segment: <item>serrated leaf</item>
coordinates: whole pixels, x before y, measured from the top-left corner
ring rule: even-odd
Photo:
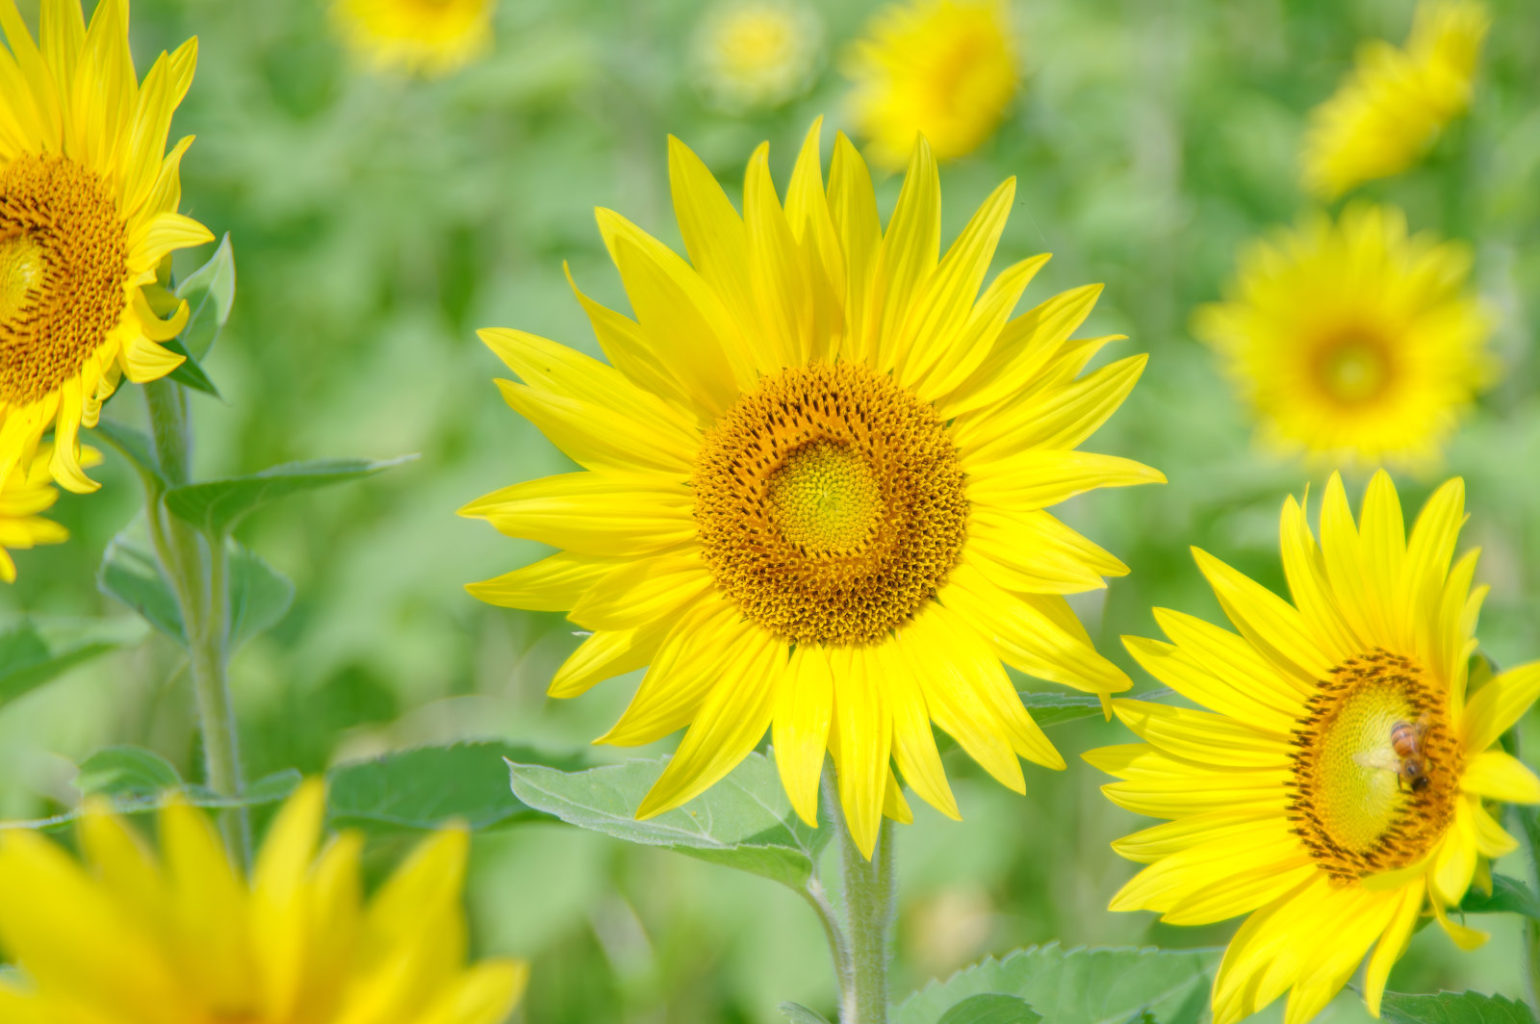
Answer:
[[[161,572],[156,558],[125,533],[119,533],[107,546],[98,570],[97,583],[101,592],[115,598],[134,610],[149,624],[182,646],[187,647],[186,631],[180,608],[173,589]]]
[[[276,625],[287,613],[293,602],[295,589],[291,581],[250,550],[241,545],[231,542],[228,550],[230,587],[229,610],[229,651],[233,653],[251,639]]]
[[[826,1018],[803,1005],[792,1002],[782,1002],[778,1008],[781,1013],[790,1024],[831,1024]]]
[[[146,633],[143,624],[134,618],[111,620],[44,619],[23,621],[0,629],[0,706],[41,686],[77,665],[105,653],[141,643]]]
[[[163,348],[172,353],[183,357],[183,362],[167,375],[169,379],[184,386],[210,395],[216,398],[222,398],[216,386],[196,358],[191,355],[180,340],[174,338],[160,343]]]
[[[579,827],[642,845],[665,847],[690,856],[772,878],[800,891],[813,873],[817,855],[829,837],[829,829],[811,829],[793,814],[773,764],[761,754],[751,754],[729,775],[683,807],[640,822],[633,813],[662,770],[667,759],[638,761],[569,773],[536,764],[508,763],[513,791],[526,805]]]
[[[200,785],[185,785],[173,791],[166,791],[153,795],[122,795],[108,798],[107,809],[123,816],[142,815],[156,811],[173,793],[190,805],[211,810],[264,806],[284,801],[298,786],[302,778],[299,772],[289,769],[261,778],[250,785],[242,796],[234,798],[219,797]],[[25,829],[54,832],[66,829],[81,817],[84,808],[76,807],[67,812],[44,818],[0,821],[0,831],[11,829]]]
[[[94,429],[95,433],[125,457],[141,475],[163,487],[165,483],[161,468],[150,437],[142,431],[108,420],[100,420]]]
[[[1034,1010],[1019,997],[995,993],[988,993],[969,997],[956,1004],[941,1017],[939,1024],[1036,1024],[1044,1018]]]
[[[74,786],[84,796],[152,796],[169,789],[179,789],[183,783],[177,770],[160,755],[145,749],[129,746],[113,746],[98,751],[79,764]]]
[[[970,996],[985,994],[1013,995],[1057,1024],[1122,1024],[1148,1010],[1159,1019],[1165,1012],[1182,1005],[1191,988],[1205,978],[1217,961],[1217,954],[1207,951],[1183,952],[1152,949],[1064,949],[1055,944],[1016,951],[1000,959],[991,958],[920,990],[899,1006],[892,1017],[893,1024],[938,1024],[949,1009]]]
[[[1493,891],[1489,896],[1473,887],[1468,891],[1459,909],[1466,913],[1515,913],[1540,921],[1540,899],[1522,882],[1509,876],[1493,874]]]
[[[152,554],[123,532],[110,541],[98,572],[98,589],[132,607],[151,625],[185,648],[188,644],[184,622],[175,592]],[[229,647],[230,653],[280,621],[291,605],[294,594],[293,584],[250,550],[228,541]]]
[[[1384,994],[1381,1010],[1383,1018],[1396,1024],[1536,1024],[1536,1018],[1528,1005],[1502,996],[1490,996],[1472,992],[1457,993],[1443,992],[1430,995],[1412,995],[1389,993]]]
[[[175,294],[189,303],[189,319],[180,336],[186,351],[199,360],[205,358],[228,320],[234,301],[236,285],[236,268],[228,232],[209,260],[201,267],[179,283]]]
[[[174,488],[165,493],[165,504],[171,512],[212,536],[225,536],[243,518],[264,504],[297,493],[359,480],[415,458],[407,456],[391,460],[338,459],[291,463],[273,467],[253,475],[191,484]]]
[[[328,813],[335,826],[388,830],[432,830],[458,818],[475,832],[538,816],[515,796],[508,786],[505,759],[546,759],[529,747],[501,742],[474,742],[437,747],[423,747],[390,754],[376,759],[340,764],[328,773]],[[572,768],[581,765],[576,758],[562,759]]]

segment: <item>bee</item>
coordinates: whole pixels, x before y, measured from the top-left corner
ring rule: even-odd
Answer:
[[[1413,722],[1398,720],[1392,724],[1389,734],[1389,747],[1354,756],[1359,763],[1367,767],[1391,771],[1396,775],[1398,789],[1419,793],[1429,785],[1428,773],[1432,766],[1422,746],[1428,730],[1428,721],[1424,718]]]

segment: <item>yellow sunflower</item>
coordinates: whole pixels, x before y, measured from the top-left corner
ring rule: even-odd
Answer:
[[[206,227],[176,212],[180,199],[179,166],[191,136],[165,151],[171,117],[192,82],[196,58],[196,38],[159,58],[140,84],[131,62],[125,0],[100,0],[87,30],[78,0],[43,0],[39,47],[11,0],[0,0],[0,23],[10,50],[0,49],[0,480],[31,457],[45,431],[55,430],[51,474],[66,489],[83,493],[96,489],[79,464],[78,430],[95,425],[103,402],[124,376],[138,383],[162,378],[183,361],[157,343],[173,338],[186,323],[187,306],[178,302],[169,321],[158,317],[145,290],[156,288],[157,265],[173,251],[212,240]]]
[[[1410,37],[1403,50],[1377,39],[1362,45],[1355,66],[1334,95],[1312,112],[1303,154],[1303,170],[1306,187],[1323,198],[1332,199],[1363,182],[1400,173],[1422,156],[1449,122],[1464,113],[1470,105],[1477,60],[1491,20],[1485,5],[1469,0],[1425,0],[1418,7]]]
[[[29,464],[20,464],[12,469],[8,479],[0,483],[0,581],[14,583],[17,573],[15,564],[7,549],[24,550],[37,546],[64,543],[68,538],[68,530],[40,515],[55,504],[59,493],[53,486],[49,468],[53,446],[45,444],[38,449]],[[101,459],[95,449],[82,449],[80,462],[88,467]]]
[[[379,68],[400,70],[429,77],[447,74],[471,62],[490,46],[492,35],[492,18],[496,0],[333,0],[333,19],[343,39],[356,52]]]
[[[867,141],[867,155],[880,166],[893,170],[903,168],[918,135],[924,136],[939,159],[948,160],[967,155],[988,139],[1005,117],[1018,88],[1022,69],[1003,0],[911,0],[883,9],[868,24],[866,37],[850,47],[844,73],[853,81],[848,105],[856,133]]]
[[[1024,789],[1018,755],[1058,769],[1064,763],[1025,710],[1001,664],[1103,696],[1129,686],[1126,676],[1097,653],[1062,595],[1096,588],[1127,568],[1049,513],[1048,506],[1092,488],[1163,481],[1159,472],[1125,459],[1075,450],[1120,404],[1143,369],[1143,355],[1081,373],[1110,337],[1070,340],[1098,297],[1101,286],[1078,287],[1012,319],[1013,308],[1046,255],[1011,265],[978,294],[1013,201],[1014,182],[999,186],[942,256],[937,163],[921,139],[887,229],[881,228],[868,169],[842,134],[824,187],[816,123],[797,161],[783,205],[770,178],[767,144],[749,162],[741,217],[699,159],[676,139],[669,145],[674,204],[690,263],[613,211],[599,210],[599,228],[623,279],[635,320],[580,295],[610,366],[523,331],[488,330],[481,337],[524,382],[499,382],[506,400],[585,470],[515,485],[470,504],[461,513],[564,550],[531,566],[468,588],[488,603],[562,611],[591,635],[557,673],[550,693],[574,697],[602,679],[650,666],[628,710],[602,741],[633,746],[691,727],[638,813],[648,817],[685,802],[720,779],[772,730],[777,765],[794,809],[812,825],[825,750],[832,752],[851,835],[870,852],[882,814],[908,815],[888,766],[893,760],[914,792],[950,816],[958,814],[932,739],[935,722],[1004,785]]]
[[[231,862],[205,812],[171,801],[159,811],[159,857],[148,848],[135,828],[101,807],[90,808],[77,827],[80,863],[60,846],[30,831],[9,831],[0,836],[0,944],[19,970],[0,981],[0,1018],[11,1024],[207,1024],[214,1021],[294,1024],[501,1024],[523,990],[527,971],[522,963],[497,959],[466,965],[466,929],[460,900],[469,840],[464,829],[448,829],[429,837],[368,901],[362,896],[361,835],[343,832],[316,852],[322,829],[324,789],[310,781],[280,810],[248,882]]]
[[[1386,460],[1413,464],[1431,462],[1494,370],[1485,346],[1493,327],[1492,317],[1467,287],[1471,261],[1468,249],[1422,234],[1409,238],[1403,213],[1391,207],[1354,205],[1334,224],[1321,214],[1246,251],[1227,301],[1198,309],[1193,330],[1213,346],[1259,422],[1261,440],[1282,452],[1303,452],[1322,462],[1373,464]]]
[[[1377,1016],[1386,978],[1421,915],[1430,911],[1459,946],[1471,948],[1485,937],[1447,917],[1473,882],[1490,887],[1489,860],[1516,848],[1485,802],[1540,802],[1540,779],[1494,744],[1540,695],[1540,662],[1513,669],[1466,693],[1476,620],[1486,587],[1472,588],[1477,551],[1451,562],[1464,515],[1464,482],[1451,479],[1431,497],[1407,538],[1395,485],[1382,471],[1371,480],[1356,526],[1338,475],[1326,486],[1318,546],[1301,505],[1290,498],[1282,508],[1281,549],[1292,605],[1201,550],[1194,555],[1239,635],[1185,614],[1158,608],[1155,616],[1171,642],[1125,637],[1127,648],[1153,676],[1210,711],[1128,700],[1114,701],[1116,715],[1145,742],[1093,750],[1085,759],[1120,779],[1103,790],[1119,807],[1170,820],[1112,844],[1125,857],[1148,865],[1111,902],[1115,910],[1154,910],[1172,924],[1204,924],[1250,913],[1226,950],[1212,993],[1216,1024],[1233,1024],[1291,989],[1286,1024],[1307,1022],[1337,993],[1373,946],[1363,984],[1369,1010]]]
[[[694,34],[692,52],[696,78],[707,97],[718,107],[737,111],[776,106],[805,90],[811,82],[822,52],[822,26],[814,10],[789,0],[726,0],[709,10]]]

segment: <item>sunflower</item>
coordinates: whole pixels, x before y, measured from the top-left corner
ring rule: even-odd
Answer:
[[[1375,39],[1361,47],[1354,67],[1335,94],[1312,112],[1303,154],[1303,171],[1306,188],[1325,199],[1332,199],[1363,182],[1400,173],[1422,156],[1449,122],[1464,113],[1470,105],[1477,59],[1491,20],[1485,5],[1468,0],[1426,0],[1418,7],[1410,37],[1404,50]]]
[[[711,103],[730,112],[777,106],[806,89],[812,80],[822,52],[822,26],[814,10],[789,0],[725,0],[706,13],[694,35],[692,51],[696,79]]]
[[[492,34],[492,17],[496,0],[333,0],[333,20],[346,44],[376,67],[432,77],[447,74],[469,63],[489,47]]]
[[[1471,261],[1468,249],[1422,234],[1409,238],[1404,215],[1394,208],[1354,204],[1334,224],[1321,214],[1246,251],[1226,302],[1199,308],[1193,330],[1216,349],[1260,424],[1261,440],[1280,451],[1303,451],[1319,461],[1429,463],[1494,370],[1484,346],[1493,328],[1492,317],[1467,287]]]
[[[1211,712],[1130,700],[1114,701],[1115,714],[1145,742],[1093,750],[1085,759],[1121,780],[1103,787],[1111,801],[1131,811],[1171,820],[1113,843],[1118,853],[1147,866],[1112,899],[1113,910],[1155,910],[1173,924],[1204,924],[1250,913],[1225,952],[1212,992],[1216,1024],[1236,1022],[1292,988],[1284,1021],[1306,1022],[1337,993],[1373,946],[1363,984],[1369,1010],[1377,1016],[1386,978],[1422,914],[1430,911],[1456,943],[1469,949],[1485,937],[1447,917],[1473,882],[1490,887],[1489,860],[1515,848],[1485,801],[1540,802],[1540,778],[1494,745],[1540,694],[1540,662],[1513,669],[1466,693],[1476,619],[1486,587],[1472,588],[1477,551],[1451,562],[1464,512],[1464,482],[1451,479],[1430,498],[1407,539],[1396,489],[1383,470],[1371,479],[1356,526],[1339,476],[1333,475],[1324,494],[1318,546],[1299,502],[1284,503],[1280,532],[1283,564],[1294,603],[1288,603],[1201,550],[1194,556],[1239,635],[1176,611],[1155,610],[1170,643],[1128,636],[1126,647],[1153,676]]]
[[[311,781],[297,790],[275,819],[249,882],[240,876],[205,813],[173,799],[159,811],[160,857],[149,851],[137,830],[99,805],[88,809],[76,828],[81,863],[51,840],[17,829],[0,836],[0,943],[20,968],[0,981],[0,1019],[21,1024],[111,1021],[117,1024],[204,1024],[211,1021],[259,1021],[268,1024],[501,1024],[524,989],[525,965],[501,959],[465,964],[466,929],[460,901],[468,846],[468,833],[456,827],[429,836],[369,901],[362,898],[361,835],[343,832],[316,853],[324,812],[324,788]]]
[[[0,483],[0,581],[14,583],[17,573],[15,564],[7,549],[29,549],[36,546],[62,543],[69,538],[66,528],[40,516],[55,504],[58,494],[53,486],[49,468],[53,446],[45,444],[38,449],[29,464],[20,464],[13,468],[8,479]],[[81,464],[88,466],[100,461],[100,455],[94,449],[86,448],[81,451]]]
[[[10,50],[0,49],[0,272],[0,481],[32,456],[46,430],[56,432],[50,471],[61,486],[83,493],[98,487],[81,470],[78,433],[97,422],[101,406],[124,376],[135,382],[155,381],[175,369],[183,360],[158,344],[175,336],[187,322],[187,304],[170,301],[175,313],[163,321],[151,307],[169,298],[157,286],[157,267],[172,251],[212,240],[208,229],[176,211],[180,198],[179,165],[191,136],[166,151],[170,119],[192,82],[197,39],[190,39],[169,56],[163,53],[140,84],[131,62],[125,0],[100,0],[87,30],[77,0],[43,0],[39,47],[11,0],[0,0],[0,23]]]
[[[866,37],[849,48],[845,71],[853,85],[848,103],[857,134],[868,141],[867,155],[877,164],[892,171],[903,168],[918,134],[923,134],[938,158],[946,160],[967,155],[987,140],[1004,118],[1017,90],[1022,68],[1002,0],[913,0],[881,10],[868,24]]]
[[[1146,362],[1139,355],[1081,374],[1110,337],[1070,340],[1098,297],[1101,286],[1078,287],[1012,319],[1017,301],[1046,255],[1011,265],[978,295],[1012,203],[1014,182],[1003,183],[940,257],[940,201],[936,162],[921,139],[886,231],[880,227],[869,171],[842,134],[824,188],[816,123],[800,153],[783,206],[770,179],[767,144],[749,162],[742,217],[692,151],[671,139],[670,168],[677,217],[691,263],[614,212],[599,210],[599,227],[628,292],[635,320],[579,295],[611,366],[525,332],[492,329],[481,336],[524,382],[500,382],[505,399],[585,470],[501,489],[461,510],[507,533],[564,549],[533,565],[468,589],[492,604],[566,612],[589,636],[553,678],[552,695],[574,697],[602,679],[650,666],[628,710],[602,741],[644,745],[688,725],[682,745],[637,812],[648,817],[687,801],[722,777],[772,729],[778,769],[795,811],[813,825],[825,749],[833,754],[850,834],[870,853],[883,810],[902,820],[908,813],[888,767],[893,760],[914,792],[950,816],[958,814],[932,739],[934,721],[1004,785],[1024,790],[1018,755],[1057,769],[1064,763],[1025,710],[1002,665],[1103,696],[1127,688],[1127,677],[1097,653],[1062,595],[1100,587],[1127,568],[1049,513],[1048,506],[1092,488],[1162,481],[1160,473],[1133,461],[1075,450],[1125,398]]]

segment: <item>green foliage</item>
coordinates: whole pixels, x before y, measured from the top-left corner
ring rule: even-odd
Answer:
[[[789,1024],[829,1024],[828,1020],[821,1015],[810,1009],[797,1003],[787,1002],[780,1004],[780,1012]]]
[[[942,1024],[948,1010],[971,996],[993,994],[1014,996],[1055,1024],[1122,1024],[1148,1011],[1163,1020],[1163,1014],[1182,1008],[1194,987],[1204,987],[1217,959],[1212,953],[1163,951],[1154,949],[1068,949],[1052,944],[1018,951],[997,960],[991,958],[921,990],[900,1005],[894,1015],[894,1024]]]
[[[0,631],[0,706],[28,693],[81,664],[111,651],[133,646],[142,640],[146,632],[141,624],[131,619],[101,620],[41,620],[23,620]]]
[[[971,996],[956,1004],[941,1017],[938,1024],[1036,1024],[1044,1018],[1018,997],[995,993]]]
[[[272,467],[252,475],[183,485],[167,491],[163,499],[169,510],[210,536],[225,536],[246,516],[268,503],[294,494],[360,480],[415,458],[409,456],[392,460],[338,459],[293,463]]]
[[[235,298],[236,270],[230,236],[226,232],[215,252],[205,264],[182,280],[175,289],[175,294],[189,304],[189,319],[179,337],[185,351],[200,361],[206,357],[229,319]]]
[[[193,356],[178,337],[162,342],[162,347],[172,353],[183,357],[183,362],[168,375],[168,379],[184,386],[216,398],[221,398],[219,390],[202,366],[199,360]]]
[[[213,810],[264,807],[281,803],[289,797],[302,781],[301,774],[291,770],[271,774],[249,784],[241,796],[233,798],[216,795],[203,786],[184,782],[178,776],[176,785],[155,792],[147,788],[160,770],[154,763],[154,756],[136,757],[125,748],[102,752],[104,759],[88,771],[89,757],[81,767],[85,782],[77,779],[77,786],[100,786],[93,792],[107,797],[106,809],[119,815],[138,816],[154,813],[172,792],[192,806]],[[0,829],[33,829],[48,832],[61,832],[72,826],[84,812],[84,806],[43,818],[0,821]]]
[[[1463,913],[1515,913],[1540,922],[1540,901],[1526,884],[1509,876],[1494,874],[1492,878],[1493,887],[1490,895],[1481,892],[1474,886],[1468,890],[1459,908]]]
[[[153,797],[165,790],[178,789],[182,784],[182,780],[175,767],[158,754],[141,748],[115,745],[98,751],[79,764],[75,785],[83,796]]]
[[[701,859],[767,877],[799,890],[805,887],[813,874],[818,854],[829,837],[828,829],[812,829],[793,815],[773,764],[762,755],[752,754],[722,781],[685,806],[641,822],[633,816],[644,795],[660,773],[665,761],[642,760],[570,773],[537,764],[508,763],[513,793],[530,807],[577,826],[637,844],[667,848]]]
[[[1393,1024],[1535,1024],[1536,1019],[1529,1005],[1501,996],[1490,996],[1472,992],[1454,993],[1442,992],[1434,995],[1384,994],[1382,1006],[1382,1017]]]

